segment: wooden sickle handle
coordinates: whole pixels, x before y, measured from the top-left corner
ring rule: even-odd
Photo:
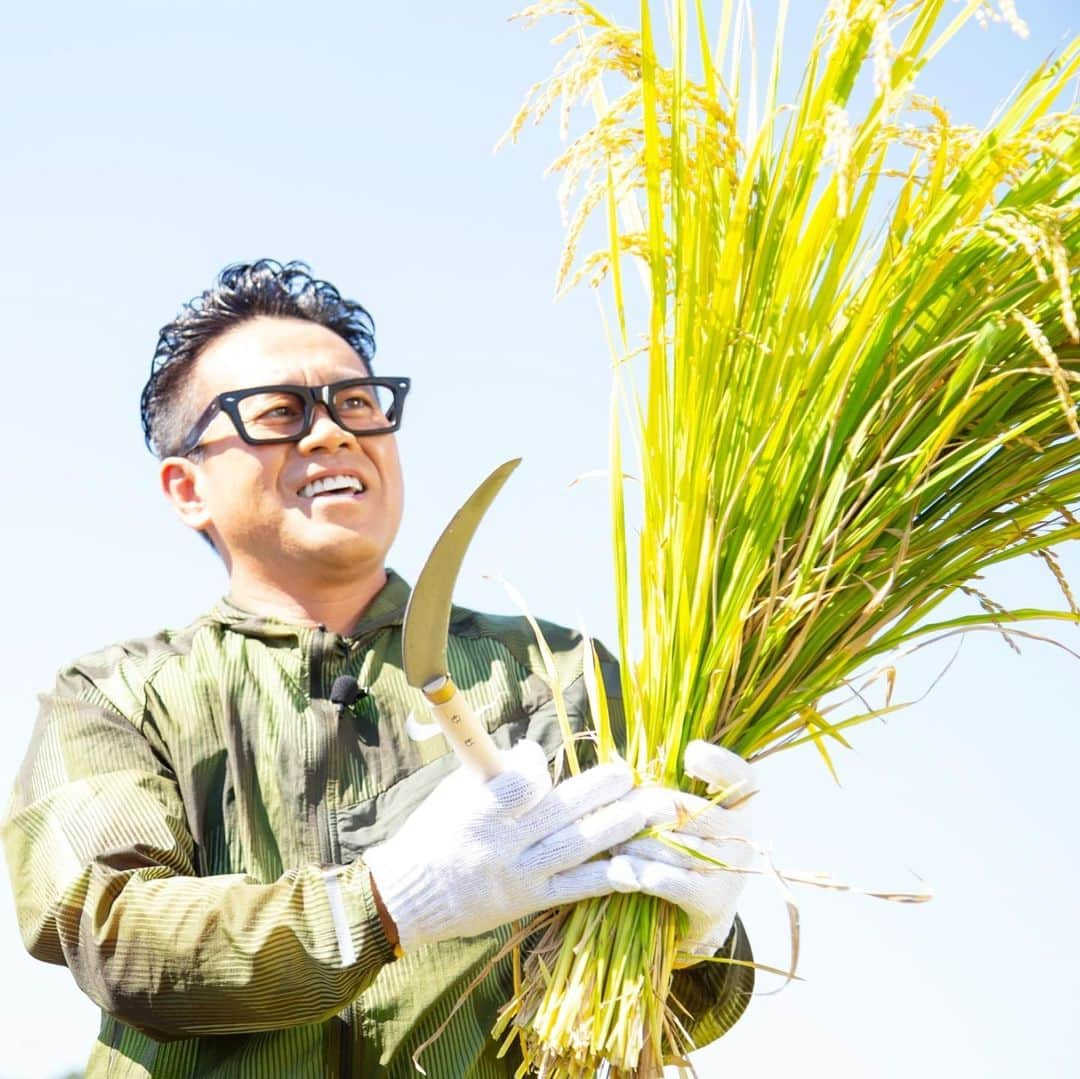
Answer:
[[[441,676],[423,687],[422,691],[428,701],[435,719],[451,747],[461,762],[486,780],[491,779],[502,771],[498,750],[492,738],[476,717],[468,703],[449,676]]]

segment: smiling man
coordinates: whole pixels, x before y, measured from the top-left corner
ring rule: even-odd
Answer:
[[[744,862],[747,814],[635,781],[621,763],[597,766],[553,787],[550,766],[561,746],[559,722],[534,639],[524,621],[455,609],[448,645],[452,672],[501,748],[504,772],[485,784],[458,770],[442,738],[417,740],[411,719],[424,705],[401,671],[401,623],[410,588],[385,565],[402,516],[403,482],[396,441],[410,381],[373,374],[374,330],[367,312],[302,266],[264,261],[230,267],[162,331],[141,406],[147,443],[160,459],[160,485],[181,520],[212,544],[228,573],[228,594],[190,626],[109,647],[66,665],[43,704],[3,831],[24,942],[36,958],[66,965],[103,1014],[89,1076],[412,1076],[412,1053],[442,1026],[422,1062],[435,1077],[513,1075],[521,1059],[512,1052],[500,1059],[488,1032],[512,988],[508,959],[495,959],[515,920],[589,896],[636,889],[679,903],[689,915],[682,949],[689,958],[751,958],[735,912],[742,876],[639,835],[648,826],[680,819],[681,843],[729,865]],[[742,1014],[753,982],[751,967],[706,961],[676,972],[674,990],[697,1045],[720,1035]],[[576,727],[587,721],[579,638],[544,622]],[[750,783],[745,764],[720,749],[698,745],[687,771],[738,792]],[[351,707],[331,698],[331,686],[345,675],[365,691]],[[607,685],[618,687],[612,659],[603,652]]]
[[[210,402],[173,454],[166,456],[160,472],[163,489],[184,522],[207,535],[226,563],[233,601],[265,614],[309,620],[345,634],[387,581],[384,560],[401,522],[403,497],[401,466],[393,433],[400,420],[409,383],[405,378],[372,379],[364,357],[338,332],[323,324],[295,317],[256,315],[216,335],[202,348],[182,401]]]

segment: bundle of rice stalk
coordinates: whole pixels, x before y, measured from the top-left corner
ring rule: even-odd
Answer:
[[[972,18],[1020,23],[1013,6],[943,0],[832,0],[816,32],[794,102],[780,104],[784,2],[762,102],[747,101],[741,3],[724,0],[715,26],[703,1],[669,0],[663,59],[655,38],[657,5],[642,0],[638,28],[621,27],[581,0],[545,0],[523,15],[570,14],[569,52],[549,81],[533,89],[509,136],[562,100],[563,114],[582,101],[599,115],[557,161],[573,211],[560,285],[584,278],[607,289],[607,320],[616,355],[610,465],[618,628],[628,757],[640,778],[703,793],[681,770],[686,743],[703,737],[751,759],[809,742],[826,758],[850,726],[893,710],[891,656],[920,642],[983,628],[1021,637],[1029,620],[1080,618],[1052,549],[1080,532],[1074,512],[1080,492],[1080,340],[1072,292],[1080,253],[1080,115],[1060,105],[1080,63],[1080,39],[1025,80],[985,131],[954,125],[945,109],[914,90],[920,71]],[[680,935],[679,912],[646,896],[617,896],[562,911],[534,956],[502,1023],[521,1038],[525,1064],[552,1078],[591,1075],[606,1060],[613,1077],[660,1074],[662,1059],[689,1049],[667,997]],[[1066,610],[1004,609],[975,587],[983,570],[1022,555],[1037,555],[1061,583]],[[609,233],[603,248],[579,261],[576,249],[594,217]],[[934,609],[958,591],[971,596],[972,613],[934,618]],[[612,747],[604,700],[592,681],[601,757]],[[628,535],[639,528],[634,588]],[[647,288],[636,306],[635,264]],[[879,704],[867,703],[877,664]]]

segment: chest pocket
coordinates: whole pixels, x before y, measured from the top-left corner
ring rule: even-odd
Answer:
[[[400,667],[386,666],[357,714],[367,723],[369,746],[361,748],[370,769],[355,792],[361,796],[338,807],[335,816],[341,862],[345,865],[362,855],[365,849],[389,837],[444,776],[458,767],[444,737],[429,725],[434,723],[421,693],[408,685]],[[455,681],[501,750],[526,737],[542,744],[550,761],[562,750],[562,731],[555,712],[551,691],[542,679],[522,671],[497,640],[461,640],[452,636],[448,643],[448,662]],[[565,692],[572,728],[579,730],[583,716],[574,683]]]
[[[377,844],[396,832],[403,822],[445,776],[457,769],[458,763],[441,736],[431,740],[441,747],[436,756],[426,763],[419,763],[413,771],[402,771],[397,780],[376,794],[355,804],[339,808],[336,815],[336,828],[342,864],[347,864],[359,857],[367,847]],[[528,734],[530,716],[519,708],[516,715],[506,720],[491,733],[498,747],[505,750]]]

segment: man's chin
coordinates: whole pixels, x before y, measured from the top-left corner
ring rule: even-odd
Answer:
[[[303,560],[320,564],[324,567],[356,572],[364,567],[383,564],[387,552],[386,547],[378,538],[341,527],[323,527],[314,530],[297,542],[295,553]]]

